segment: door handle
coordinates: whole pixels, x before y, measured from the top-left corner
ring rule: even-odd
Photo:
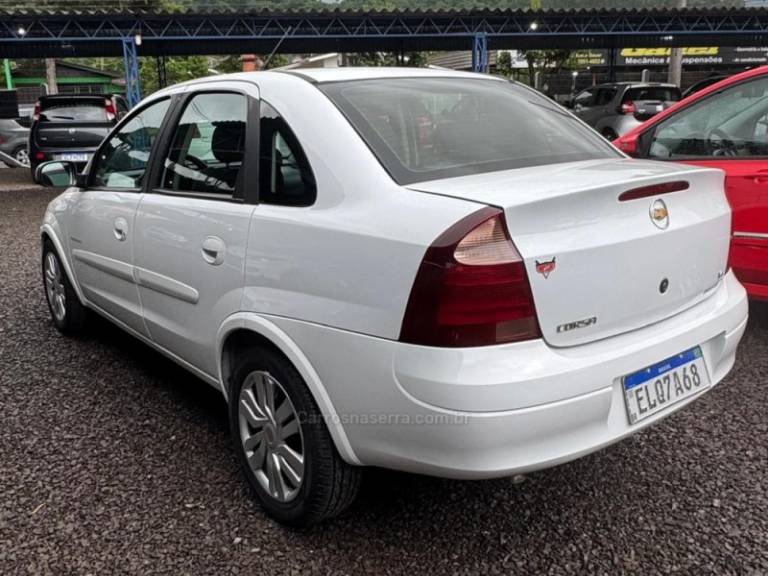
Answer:
[[[214,236],[209,236],[204,239],[201,250],[203,259],[209,264],[217,266],[223,263],[225,254],[225,244],[221,238]]]
[[[119,216],[114,222],[114,234],[115,238],[119,241],[124,241],[127,237],[128,223],[126,219]]]

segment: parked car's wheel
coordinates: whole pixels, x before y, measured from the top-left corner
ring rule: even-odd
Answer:
[[[230,400],[230,419],[232,436],[239,459],[252,490],[266,512],[281,523],[297,527],[305,527],[339,514],[351,504],[355,497],[360,483],[360,469],[345,463],[337,452],[322,415],[302,378],[293,365],[280,354],[267,348],[258,347],[250,349],[236,360]]]
[[[46,298],[53,322],[59,331],[66,334],[75,334],[81,332],[85,327],[87,316],[87,310],[80,301],[68,278],[55,249],[50,242],[46,241],[44,245],[42,263],[43,281]]]
[[[29,166],[30,164],[28,152],[26,146],[20,146],[13,150],[12,155],[15,160],[21,164],[25,166]]]
[[[604,136],[607,140],[612,141],[618,138],[618,134],[612,129],[611,128],[607,128],[602,131],[603,138]]]

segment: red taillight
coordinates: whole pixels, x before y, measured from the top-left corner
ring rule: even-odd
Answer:
[[[38,100],[35,104],[33,112],[33,121],[38,121],[40,120],[41,110],[41,105],[39,101]]]
[[[116,118],[116,110],[113,102],[109,99],[105,99],[105,109],[108,120],[111,121]]]
[[[44,160],[45,158],[45,154],[42,152],[37,152],[35,155],[35,159],[38,160]]]
[[[626,115],[630,114],[634,114],[636,112],[636,108],[633,101],[629,101],[624,103],[621,106],[621,113]]]
[[[488,207],[464,218],[441,235],[426,252],[413,285],[403,321],[400,337],[401,341],[420,345],[450,347],[470,347],[522,341],[540,337],[534,302],[523,261],[509,237],[501,210]]]

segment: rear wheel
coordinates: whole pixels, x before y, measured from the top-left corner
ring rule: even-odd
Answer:
[[[44,244],[42,263],[43,280],[46,299],[53,323],[60,332],[67,334],[81,333],[85,326],[87,317],[87,310],[80,301],[70,282],[54,246],[47,240]]]
[[[618,134],[612,129],[611,128],[607,128],[602,131],[603,138],[604,136],[607,140],[612,141],[618,138]]]
[[[230,415],[231,431],[238,457],[250,486],[265,511],[279,522],[296,527],[305,527],[339,514],[351,504],[355,497],[360,483],[360,469],[346,464],[336,450],[322,416],[303,380],[291,363],[277,352],[266,348],[257,347],[249,350],[237,359],[230,399]]]
[[[28,152],[26,146],[20,146],[15,149],[12,154],[13,157],[16,161],[25,166],[29,166],[30,165]]]

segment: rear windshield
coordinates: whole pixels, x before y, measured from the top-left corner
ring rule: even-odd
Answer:
[[[103,100],[57,100],[41,103],[41,121],[56,122],[93,122],[100,123],[109,121]]]
[[[393,178],[402,184],[524,167],[593,159],[617,157],[619,153],[609,144],[547,98],[530,89],[503,81],[444,78],[401,78],[354,81],[323,84],[318,86],[343,112]]]
[[[640,87],[638,88],[630,88],[626,93],[623,99],[624,102],[631,101],[678,101],[681,97],[681,93],[679,89],[674,87]]]

